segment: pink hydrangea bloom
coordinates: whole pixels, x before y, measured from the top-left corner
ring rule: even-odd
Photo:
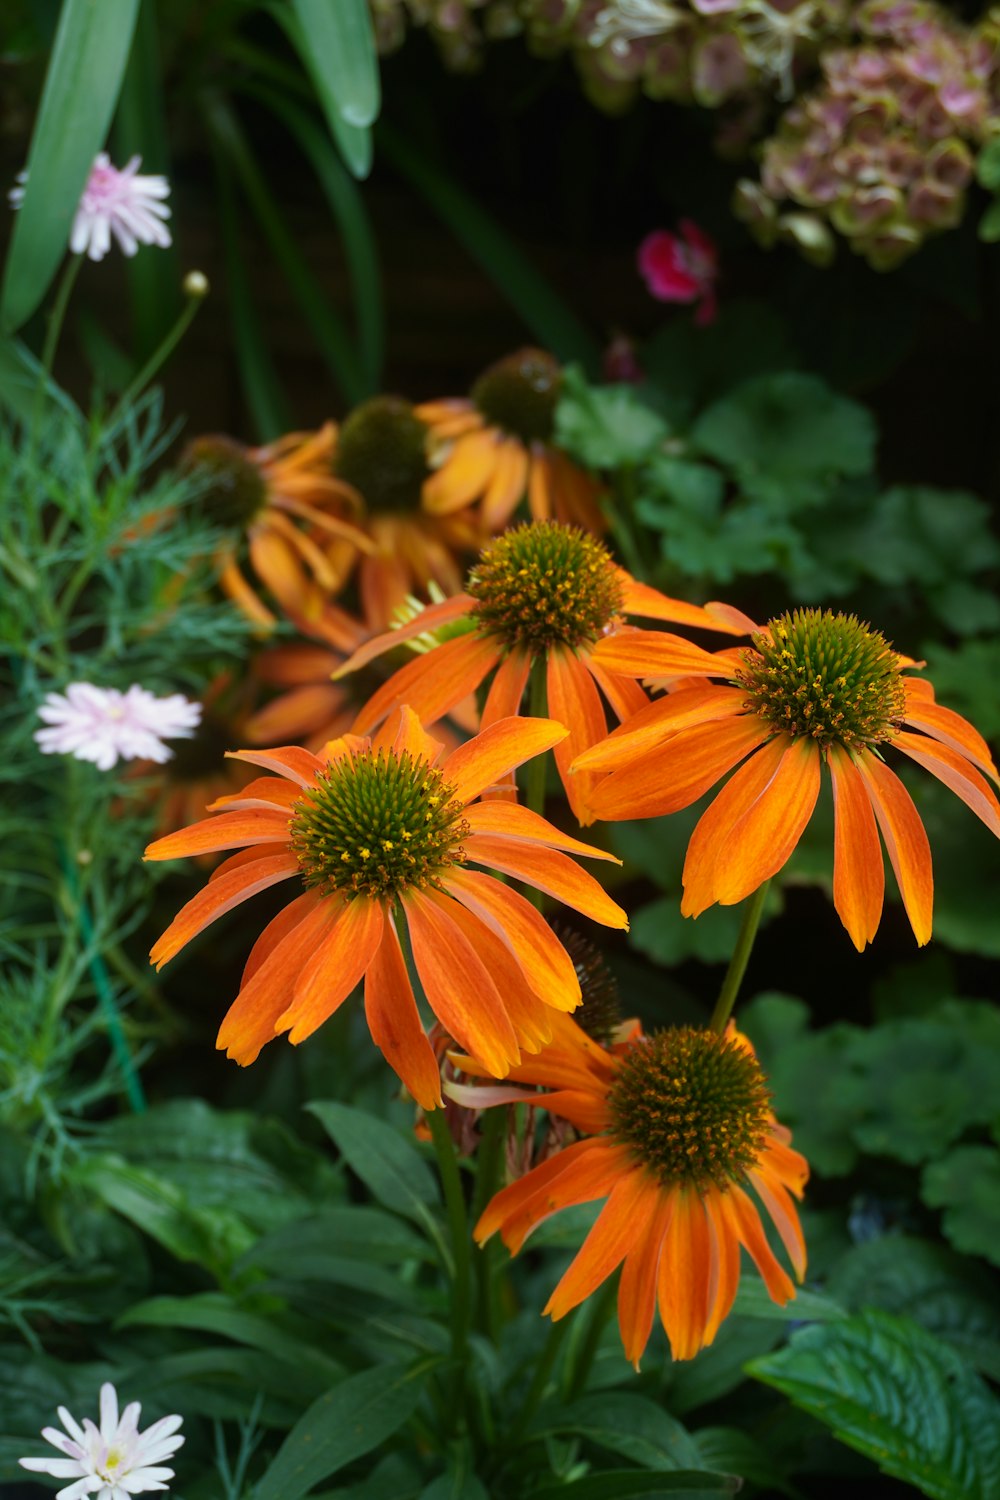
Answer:
[[[91,260],[99,261],[109,252],[113,236],[126,256],[134,256],[140,243],[168,247],[172,238],[164,222],[171,215],[164,201],[170,190],[167,180],[163,175],[138,175],[141,157],[134,155],[122,170],[112,166],[108,154],[103,152],[96,157],[72,226],[69,247],[74,254],[87,254]],[[21,185],[9,192],[10,201],[16,209],[23,202],[26,173],[20,173],[18,180]]]
[[[65,694],[49,693],[37,712],[48,727],[35,732],[34,737],[44,754],[67,754],[95,764],[101,770],[109,770],[121,759],[146,759],[162,764],[173,754],[164,740],[190,737],[201,720],[202,704],[190,701],[178,693],[161,699],[135,684],[124,693],[116,689],[106,689],[84,682],[69,684]]]
[[[719,272],[717,248],[711,238],[691,220],[680,221],[679,235],[663,230],[654,231],[642,241],[638,253],[638,266],[652,296],[662,301],[698,305],[694,321],[701,326],[711,323],[717,314],[716,284]]]
[[[161,1465],[184,1443],[184,1437],[176,1435],[183,1421],[179,1415],[165,1416],[140,1434],[137,1426],[142,1406],[137,1402],[129,1404],[119,1418],[117,1391],[107,1382],[100,1389],[100,1426],[87,1417],[81,1426],[64,1406],[57,1409],[65,1432],[47,1426],[41,1435],[64,1457],[23,1458],[18,1461],[24,1469],[74,1481],[60,1490],[54,1500],[127,1500],[131,1496],[153,1491],[165,1491],[174,1471]]]

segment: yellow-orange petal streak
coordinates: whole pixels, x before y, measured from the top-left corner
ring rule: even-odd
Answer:
[[[455,788],[456,797],[466,804],[524,762],[552,747],[567,737],[568,731],[563,725],[547,718],[512,717],[497,721],[482,730],[476,738],[461,745],[448,756],[440,768],[444,780]]]
[[[402,898],[412,942],[413,958],[429,1004],[446,1030],[464,1048],[481,1059],[495,1077],[502,1078],[521,1057],[516,1035],[499,993],[487,969],[448,911],[453,901],[433,890],[413,890],[406,892]]]
[[[531,988],[551,1006],[561,1011],[572,1011],[581,1001],[580,983],[573,962],[551,928],[534,906],[518,893],[494,878],[475,871],[453,867],[443,882],[450,893],[484,922],[506,943],[517,959]]]
[[[573,770],[612,770],[623,761],[627,763],[636,755],[647,753],[674,735],[702,724],[742,714],[746,696],[744,690],[700,682],[695,686],[679,689],[665,697],[644,704],[640,711],[612,732],[607,738],[581,755],[574,765]]]
[[[150,952],[150,959],[158,970],[197,934],[236,905],[260,891],[301,872],[295,854],[285,852],[245,864],[207,885],[182,907]]]
[[[264,1044],[274,1039],[276,1021],[292,1001],[297,978],[316,947],[337,920],[342,903],[329,897],[316,906],[281,938],[241,989],[222,1022],[217,1039],[216,1047],[226,1050],[229,1057],[244,1066],[254,1062]]]
[[[854,756],[855,764],[865,781],[907,913],[918,944],[925,945],[931,937],[933,908],[933,877],[930,850],[925,829],[912,801],[898,777],[872,753],[861,751]]]
[[[730,905],[741,901],[782,868],[796,847],[814,811],[820,787],[820,756],[818,746],[811,739],[795,739],[785,748],[771,781],[750,803],[734,823],[730,840],[721,848],[716,867],[715,883],[717,898],[722,905]]]
[[[382,940],[384,921],[383,909],[378,901],[360,896],[345,904],[337,923],[315,950],[301,970],[293,994],[292,1002],[276,1021],[275,1031],[289,1031],[289,1041],[296,1045],[304,1040],[329,1018],[360,981],[375,955]]]
[[[424,724],[433,723],[476,689],[499,658],[499,647],[492,638],[473,632],[446,642],[403,666],[380,687],[356,717],[352,730],[359,734],[369,733],[393,709],[408,703]]]
[[[703,1347],[709,1311],[711,1256],[711,1238],[704,1205],[700,1193],[689,1188],[680,1187],[673,1190],[673,1210],[661,1250],[658,1281],[658,1299],[660,1314],[675,1359],[690,1359]]]
[[[600,883],[563,854],[542,847],[520,843],[490,835],[470,835],[463,843],[468,858],[530,884],[606,926],[628,930],[628,918],[623,909],[607,895]]]
[[[582,659],[573,652],[562,648],[554,648],[549,654],[546,673],[548,712],[569,729],[569,736],[555,746],[554,753],[558,771],[575,817],[584,826],[594,820],[589,808],[588,796],[593,784],[593,777],[586,774],[570,775],[570,766],[574,759],[606,736],[608,727],[604,708],[594,680]]]
[[[391,918],[386,923],[382,941],[369,966],[365,978],[364,996],[366,1016],[372,1038],[417,1103],[427,1111],[442,1105],[439,1065],[422,1025],[394,924]]]
[[[234,759],[270,770],[303,786],[312,785],[317,773],[324,769],[324,761],[305,749],[295,746],[282,746],[267,749],[226,751],[226,759]]]
[[[618,1291],[618,1320],[625,1356],[636,1369],[648,1342],[657,1305],[658,1271],[663,1243],[673,1208],[672,1197],[662,1192],[657,1197],[653,1212],[643,1234],[637,1235],[624,1260]]]
[[[635,579],[621,568],[618,573],[623,587],[623,608],[626,613],[734,635],[746,634],[746,625],[742,617],[736,623],[723,611],[712,612],[708,609],[664,595],[655,589]]]
[[[289,821],[288,814],[276,810],[272,812],[254,809],[244,812],[225,813],[199,822],[155,841],[148,846],[144,855],[145,860],[157,861],[233,848],[237,846],[281,841],[287,834]]]
[[[564,834],[542,816],[519,804],[480,803],[466,808],[465,817],[473,833],[494,835],[532,844],[541,844],[570,853],[621,864],[621,860],[612,853]]]
[[[499,1229],[504,1243],[513,1255],[517,1253],[532,1230],[562,1208],[592,1201],[607,1195],[621,1175],[627,1157],[622,1147],[609,1145],[603,1140],[588,1139],[571,1144],[495,1195],[484,1211],[475,1228],[474,1237],[480,1245]]]
[[[899,732],[893,742],[894,747],[906,754],[949,787],[996,836],[1000,836],[1000,804],[988,783],[965,757],[943,744],[925,737]]]
[[[606,778],[591,794],[591,803],[600,819],[610,820],[659,816],[687,807],[773,734],[772,728],[754,715],[745,715],[699,726],[677,735],[662,746]]]
[[[690,642],[666,632],[623,628],[599,640],[594,648],[595,659],[606,669],[628,676],[640,678],[662,678],[696,676],[729,676],[732,669],[729,662],[705,651]]]
[[[709,1231],[710,1256],[709,1285],[703,1347],[712,1343],[722,1322],[728,1315],[733,1305],[738,1288],[740,1273],[740,1243],[729,1227],[725,1212],[720,1208],[719,1200],[723,1195],[715,1190],[706,1194],[704,1205]]]
[[[636,1168],[620,1176],[599,1216],[570,1265],[556,1286],[543,1311],[558,1320],[587,1297],[615,1271],[637,1239],[644,1234],[656,1208],[658,1196],[657,1185],[640,1169]]]
[[[490,687],[483,710],[481,728],[486,728],[499,720],[516,716],[520,707],[528,682],[532,665],[532,658],[528,653],[513,649],[499,664]]]
[[[859,952],[874,938],[881,918],[884,898],[884,862],[872,805],[863,781],[849,753],[838,744],[828,748],[828,763],[831,774],[835,815],[833,896],[835,909]]]
[[[738,1185],[734,1185],[717,1200],[731,1227],[754,1261],[764,1281],[771,1299],[782,1306],[795,1296],[795,1287],[788,1275],[779,1264],[767,1241],[757,1209],[744,1191]]]
[[[256,940],[247,958],[241,978],[241,988],[245,987],[281,941],[309,915],[315,908],[323,903],[323,898],[316,890],[309,890],[294,899],[267,924]]]

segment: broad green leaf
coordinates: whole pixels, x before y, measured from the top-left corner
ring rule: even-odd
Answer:
[[[1000,1380],[1000,1308],[994,1279],[985,1270],[942,1245],[893,1232],[854,1246],[834,1265],[828,1281],[829,1294],[853,1310],[873,1307],[912,1318],[932,1333],[955,1347],[969,1363],[994,1380]]]
[[[983,242],[990,243],[1000,242],[1000,200],[994,200],[986,210],[979,221],[978,230],[978,236]]]
[[[589,385],[583,372],[578,366],[570,366],[564,372],[562,390],[556,411],[555,434],[559,444],[590,468],[638,467],[671,435],[669,425],[639,397],[633,387],[626,385]]]
[[[481,1482],[475,1475],[456,1470],[436,1479],[421,1492],[419,1500],[490,1500],[489,1494]]]
[[[425,1226],[435,1223],[429,1209],[440,1201],[437,1183],[427,1164],[409,1139],[384,1121],[350,1106],[331,1101],[316,1101],[307,1105],[333,1140],[347,1163],[382,1205]]]
[[[845,1308],[831,1296],[798,1288],[795,1296],[783,1306],[776,1305],[771,1299],[763,1282],[751,1272],[746,1272],[741,1279],[733,1309],[735,1314],[745,1317],[772,1320],[779,1318],[789,1322],[831,1321],[847,1316]]]
[[[1000,1150],[991,1145],[964,1145],[956,1148],[941,1160],[928,1165],[923,1174],[921,1191],[923,1199],[929,1206],[944,1209],[942,1227],[946,1236],[956,1248],[969,1254],[979,1255],[1000,1266]],[[996,1114],[996,1094],[992,1102]]]
[[[728,467],[746,495],[761,501],[779,515],[796,511],[824,499],[841,476],[865,474],[874,461],[875,429],[872,417],[863,407],[835,393],[820,379],[811,375],[787,372],[763,376],[744,383],[704,412],[690,433],[693,447]]]
[[[1000,188],[1000,140],[995,137],[986,143],[976,160],[976,178],[982,186],[991,191],[995,191]]]
[[[583,1397],[568,1405],[543,1407],[536,1415],[529,1430],[531,1437],[554,1433],[572,1433],[651,1470],[672,1470],[698,1468],[700,1464],[698,1451],[691,1436],[679,1422],[654,1402],[643,1396],[605,1392]]]
[[[64,0],[32,136],[27,165],[28,181],[23,204],[15,219],[0,295],[0,324],[7,333],[23,325],[39,305],[66,250],[72,223],[94,159],[103,147],[119,95],[140,0]]]
[[[1000,544],[991,533],[991,508],[977,496],[966,491],[915,485],[895,486],[884,492],[853,525],[844,527],[838,545],[861,574],[883,585],[901,585],[912,581],[928,587],[948,584],[994,565],[1000,558]]]
[[[843,1441],[875,1461],[883,1471],[917,1487],[934,1500],[991,1500],[1000,1490],[1000,1402],[950,1347],[912,1321],[877,1310],[837,1322],[814,1325],[795,1334],[787,1347],[752,1363],[747,1372],[777,1389],[830,1428]]]
[[[725,1320],[712,1345],[701,1351],[694,1360],[669,1364],[665,1377],[667,1400],[672,1411],[680,1416],[727,1396],[744,1382],[747,1361],[770,1351],[787,1337],[788,1325],[775,1307],[774,1318],[730,1316]]]
[[[721,1427],[708,1427],[697,1430],[693,1437],[702,1461],[708,1468],[736,1475],[767,1493],[773,1491],[798,1497],[800,1493],[788,1484],[785,1476],[769,1450],[749,1433],[737,1428]]]
[[[268,1354],[293,1366],[324,1373],[327,1384],[343,1372],[343,1367],[325,1353],[282,1329],[275,1320],[240,1307],[229,1297],[216,1293],[204,1293],[189,1297],[162,1296],[150,1298],[131,1307],[117,1322],[117,1328],[138,1325],[173,1327],[215,1333]]]
[[[857,1159],[857,1149],[852,1136],[853,1126],[864,1117],[869,1104],[865,1057],[865,1034],[847,1023],[837,1023],[819,1032],[810,1032],[788,1045],[773,1058],[769,1082],[774,1094],[775,1111],[779,1119],[793,1130],[795,1146],[803,1152],[813,1167],[823,1175],[836,1176],[848,1174]]]
[[[335,116],[354,127],[370,126],[377,118],[380,100],[379,77],[372,20],[367,0],[290,0],[301,29],[303,59],[312,77],[327,117]]]
[[[705,1495],[730,1496],[739,1490],[741,1481],[735,1476],[695,1470],[645,1474],[635,1469],[601,1471],[563,1485],[550,1486],[526,1492],[526,1500],[600,1500],[631,1500],[635,1497],[653,1497],[657,1500],[698,1500]]]
[[[373,1368],[339,1383],[313,1403],[285,1440],[269,1468],[254,1490],[254,1500],[302,1500],[315,1485],[388,1440],[410,1417],[422,1395],[426,1365],[409,1370],[388,1366]]]
[[[370,1206],[351,1205],[340,1208],[325,1209],[315,1216],[294,1221],[261,1238],[244,1257],[240,1267],[254,1266],[281,1276],[322,1279],[327,1273],[331,1256],[395,1266],[406,1260],[427,1259],[430,1253],[427,1242],[397,1217]]]

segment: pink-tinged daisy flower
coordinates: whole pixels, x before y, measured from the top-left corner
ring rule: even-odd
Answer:
[[[714,321],[717,313],[716,285],[719,273],[718,252],[713,240],[693,220],[681,220],[679,236],[663,230],[653,232],[643,240],[638,252],[638,267],[652,296],[661,301],[698,305],[694,321],[701,327]]]
[[[65,694],[49,693],[37,712],[48,727],[35,732],[34,737],[44,754],[71,754],[77,759],[92,762],[102,771],[111,770],[119,760],[144,759],[164,764],[174,754],[163,741],[191,736],[201,720],[202,706],[178,693],[161,699],[135,684],[124,693],[116,689],[106,689],[84,682],[69,684]]]
[[[141,1408],[139,1401],[129,1404],[119,1418],[117,1391],[111,1383],[103,1384],[100,1391],[100,1426],[85,1418],[81,1426],[64,1406],[56,1410],[66,1432],[47,1426],[41,1436],[64,1456],[19,1459],[24,1469],[74,1481],[60,1490],[54,1500],[127,1500],[132,1495],[168,1489],[165,1481],[173,1479],[174,1471],[161,1465],[173,1456],[185,1439],[177,1435],[183,1419],[178,1414],[164,1417],[142,1432],[137,1429]]]
[[[74,254],[87,254],[92,261],[101,261],[111,248],[112,235],[126,256],[134,256],[140,244],[155,244],[164,248],[171,244],[171,237],[164,221],[170,217],[170,210],[163,200],[169,196],[169,183],[163,175],[139,175],[140,155],[133,156],[121,170],[111,165],[108,153],[102,152],[96,157],[78,207],[71,231],[69,247]],[[18,174],[19,185],[8,194],[12,205],[18,209],[23,202],[27,172]]]

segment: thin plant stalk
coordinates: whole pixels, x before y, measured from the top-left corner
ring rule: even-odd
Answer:
[[[710,1028],[720,1032],[724,1030],[731,1016],[749,960],[760,921],[770,882],[765,880],[746,902],[741,928],[710,1022]]]

